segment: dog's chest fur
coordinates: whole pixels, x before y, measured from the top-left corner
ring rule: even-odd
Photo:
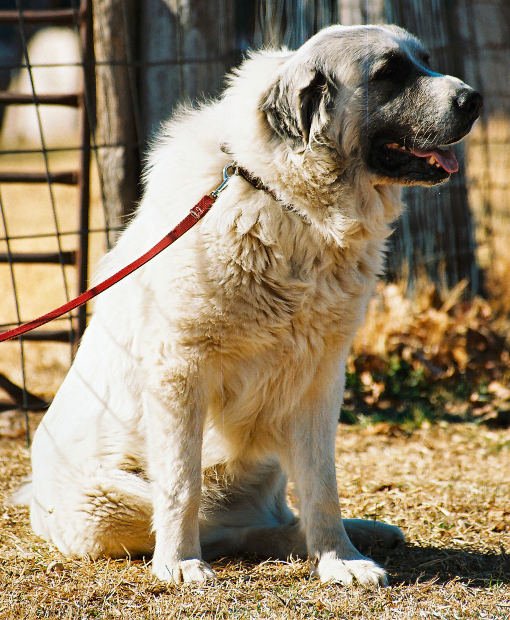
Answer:
[[[244,338],[262,342],[275,340],[275,344],[285,346],[285,336],[317,335],[325,337],[335,333],[341,337],[343,331],[352,335],[353,323],[360,322],[359,308],[349,309],[370,292],[381,269],[383,240],[364,238],[362,233],[343,247],[325,242],[314,228],[298,215],[285,211],[282,206],[273,202],[266,208],[241,209],[235,214],[228,230],[206,231],[200,263],[208,265],[202,275],[208,313],[212,307],[216,308],[221,346],[238,346]]]
[[[182,327],[191,340],[202,343],[207,351],[208,402],[210,419],[236,447],[257,444],[257,437],[265,444],[283,428],[289,416],[295,415],[315,380],[325,386],[335,382],[330,372],[340,373],[340,357],[348,348],[354,332],[362,318],[367,300],[373,288],[381,260],[381,242],[358,240],[347,249],[325,244],[315,231],[297,215],[279,211],[280,206],[272,204],[271,209],[250,213],[240,212],[227,234],[208,233],[203,250],[208,268],[203,276],[206,305],[203,312],[208,321],[200,322],[200,312]],[[328,366],[329,377],[321,377],[322,366]],[[326,359],[337,358],[337,364],[323,363]],[[211,321],[211,307],[216,309],[215,321]],[[208,256],[207,243],[215,248]]]

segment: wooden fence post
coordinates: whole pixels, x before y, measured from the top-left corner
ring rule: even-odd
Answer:
[[[94,20],[94,43],[96,66],[97,120],[95,141],[98,146],[97,153],[101,186],[109,227],[122,225],[134,208],[138,195],[138,183],[140,170],[139,155],[139,141],[137,115],[138,99],[135,68],[133,61],[136,57],[135,36],[135,25],[137,21],[135,11],[137,3],[133,0],[93,0]]]
[[[150,138],[158,128],[161,122],[168,118],[178,102],[216,93],[220,88],[224,74],[238,58],[235,42],[233,0],[143,0],[94,0],[94,32],[97,90],[97,122],[96,139],[102,191],[110,226],[122,225],[133,209],[139,196],[140,163]]]
[[[507,0],[459,0],[454,18],[463,49],[464,73],[467,82],[477,88],[484,95],[484,106],[481,117],[470,136],[467,151],[467,175],[470,200],[478,221],[477,236],[481,267],[491,267],[492,277],[499,272],[501,265],[496,263],[497,257],[506,254],[508,245],[503,232],[507,229],[510,212],[510,5]]]
[[[144,137],[149,137],[170,114],[177,103],[183,100],[195,100],[205,94],[209,96],[217,93],[222,85],[223,76],[237,58],[235,42],[233,0],[217,0],[213,2],[206,0],[144,0],[142,10],[139,32],[142,70],[140,75],[141,111]]]

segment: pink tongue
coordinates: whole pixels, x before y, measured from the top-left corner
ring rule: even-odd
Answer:
[[[459,165],[453,149],[445,150],[439,150],[423,151],[416,149],[412,149],[411,152],[416,156],[422,158],[434,157],[444,170],[450,174],[455,173],[459,170]]]

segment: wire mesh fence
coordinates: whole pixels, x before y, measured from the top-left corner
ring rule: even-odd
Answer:
[[[139,176],[147,146],[160,124],[180,102],[220,93],[224,75],[250,48],[285,45],[294,49],[315,32],[332,23],[394,22],[409,28],[426,42],[439,69],[461,76],[485,95],[485,111],[463,153],[466,172],[449,185],[432,191],[410,190],[405,197],[411,207],[399,227],[389,254],[389,268],[393,277],[414,276],[422,270],[448,286],[467,276],[475,293],[483,290],[483,273],[502,272],[510,261],[505,238],[509,230],[510,136],[510,11],[504,0],[470,0],[411,2],[392,0],[215,0],[88,0],[0,0],[0,113],[2,117],[0,152],[0,281],[1,287],[0,330],[18,324],[68,300],[84,287],[100,256],[110,247],[140,197]],[[34,337],[3,345],[0,360],[0,411],[45,409],[68,367],[85,324],[86,314],[60,319]],[[11,432],[26,432],[22,423]]]

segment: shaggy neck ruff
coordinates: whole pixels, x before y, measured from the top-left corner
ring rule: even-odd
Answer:
[[[280,157],[276,157],[273,150],[271,165],[261,162],[261,170],[265,168],[265,173],[243,168],[249,174],[239,174],[256,189],[265,192],[285,210],[297,213],[306,224],[312,226],[326,242],[344,249],[360,242],[386,239],[391,232],[390,224],[401,214],[400,188],[387,185],[372,185],[365,174],[355,169],[341,170],[333,149],[321,145],[298,154],[288,149],[280,148]]]

